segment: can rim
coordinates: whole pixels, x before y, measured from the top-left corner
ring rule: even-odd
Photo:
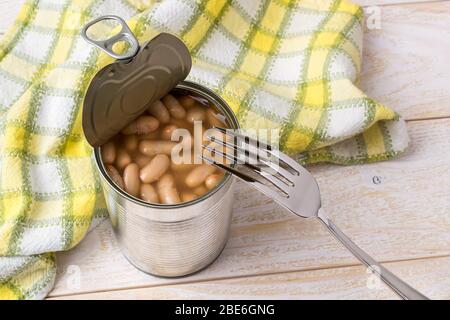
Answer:
[[[100,147],[95,147],[94,151],[95,163],[98,170],[111,188],[127,199],[139,205],[155,209],[173,209],[184,208],[201,202],[210,197],[220,190],[232,179],[232,175],[229,172],[225,173],[225,177],[220,184],[200,197],[190,201],[172,205],[162,204],[155,204],[146,202],[127,193],[116,185],[106,172],[105,166],[101,160]],[[233,128],[231,129],[240,129],[240,126],[235,114],[227,103],[218,95],[213,91],[202,85],[195,82],[183,80],[171,90],[182,89],[190,91],[204,98],[212,103],[224,113],[230,121]]]

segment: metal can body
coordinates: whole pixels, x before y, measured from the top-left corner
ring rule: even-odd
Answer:
[[[169,277],[175,277],[187,275],[203,269],[213,262],[219,255],[227,242],[232,215],[233,191],[233,178],[228,174],[219,186],[203,196],[193,201],[176,205],[157,205],[146,203],[129,195],[115,185],[108,176],[101,160],[100,148],[96,148],[94,154],[109,214],[116,238],[123,253],[132,264],[142,271],[158,276]],[[227,117],[232,127],[238,127],[236,118],[224,101],[207,89],[199,85],[188,82],[181,82],[175,90],[198,94],[216,105]]]

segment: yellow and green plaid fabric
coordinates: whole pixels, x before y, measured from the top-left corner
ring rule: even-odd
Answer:
[[[200,1],[180,0],[147,1],[141,0],[36,0],[26,2],[12,28],[0,43],[0,268],[0,298],[27,299],[45,297],[51,288],[56,274],[53,252],[73,248],[96,222],[107,215],[91,158],[92,149],[84,139],[81,125],[82,103],[89,81],[100,68],[112,62],[111,58],[84,42],[80,36],[81,27],[93,18],[108,14],[116,14],[126,19],[140,41],[146,41],[163,31],[178,35],[187,44],[194,58],[194,65],[189,78],[213,89],[225,98],[236,113],[243,128],[252,129],[263,128],[280,130],[279,144],[283,150],[307,163],[328,162],[347,164],[389,159],[406,149],[408,141],[405,125],[396,113],[369,98],[355,86],[360,72],[363,12],[360,7],[343,0],[206,0]]]

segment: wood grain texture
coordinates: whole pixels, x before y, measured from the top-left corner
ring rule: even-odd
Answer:
[[[152,287],[102,292],[80,295],[55,297],[54,299],[200,299],[210,300],[215,299],[352,299],[399,299],[394,293],[386,287],[364,267],[360,266],[340,268],[288,273],[271,275],[201,282],[188,284],[157,287]],[[415,282],[417,288],[432,299],[450,299],[450,257],[444,257],[406,262],[389,263],[385,265],[406,281]]]
[[[450,184],[448,179],[450,172],[450,119],[411,122],[409,128],[413,143],[407,154],[393,161],[368,165],[343,167],[335,166],[318,166],[310,168],[321,188],[324,207],[334,219],[336,223],[362,247],[380,261],[394,261],[450,255]],[[230,239],[225,250],[216,262],[207,269],[192,276],[176,279],[163,279],[147,275],[134,269],[122,256],[115,242],[109,223],[105,222],[89,234],[81,244],[71,251],[58,254],[60,272],[52,296],[56,295],[169,284],[282,272],[328,268],[359,264],[340,244],[338,244],[317,221],[300,219],[286,212],[264,196],[239,182],[236,187],[233,224]],[[67,286],[71,276],[65,272],[68,265],[77,265],[81,272],[81,286],[75,289]],[[380,184],[373,184],[374,176],[379,177]]]
[[[418,119],[450,116],[450,91],[447,86],[450,81],[450,67],[448,51],[450,44],[450,31],[448,24],[450,13],[450,2],[435,2],[381,7],[381,30],[366,30],[364,41],[363,71],[361,77],[361,88],[371,97],[397,110],[407,119]]]
[[[236,187],[236,199],[231,237],[223,254],[210,268],[193,276],[171,280],[152,277],[136,270],[122,256],[115,242],[109,222],[105,222],[96,229],[73,251],[58,254],[58,275],[53,297],[93,292],[71,298],[248,298],[349,298],[362,299],[375,298],[386,299],[395,297],[388,289],[370,290],[366,288],[367,275],[365,269],[315,221],[301,220],[291,216],[263,196],[239,183]],[[368,252],[381,261],[401,261],[388,263],[389,267],[430,297],[449,299],[450,241],[450,185],[448,179],[450,171],[450,119],[417,121],[408,123],[413,144],[408,153],[396,160],[372,165],[347,167],[319,166],[310,168],[321,186],[325,207],[337,224]],[[372,97],[392,107],[411,120],[429,118],[450,117],[449,65],[448,60],[450,2],[429,0],[354,0],[364,6],[381,5],[381,30],[366,30],[363,69],[360,86]],[[0,0],[0,35],[13,22],[23,0]],[[75,280],[80,272],[80,284]],[[382,183],[374,184],[374,177]]]

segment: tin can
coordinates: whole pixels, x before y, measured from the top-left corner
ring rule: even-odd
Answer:
[[[114,57],[117,61],[105,67],[94,76],[88,88],[83,107],[83,129],[87,140],[94,148],[94,156],[114,232],[122,252],[129,261],[140,270],[154,275],[166,277],[175,277],[187,275],[203,269],[217,258],[227,242],[232,214],[233,192],[233,178],[228,173],[218,186],[204,195],[192,201],[173,205],[164,205],[147,203],[128,194],[117,186],[107,174],[101,158],[101,146],[119,132],[122,128],[145,112],[150,104],[170,92],[177,94],[190,94],[207,101],[226,117],[228,126],[233,129],[238,129],[237,119],[225,101],[212,91],[198,84],[184,81],[191,68],[191,58],[186,47],[178,38],[168,34],[161,34],[141,47],[124,21],[118,16],[105,16],[90,22],[83,30],[82,35],[86,40]],[[116,36],[100,42],[87,37],[87,30],[94,24],[103,20],[116,20],[122,24],[122,29]],[[123,54],[114,53],[112,49],[117,41],[130,41],[129,51]]]
[[[203,196],[193,201],[176,205],[159,205],[147,203],[129,195],[115,185],[107,174],[101,159],[101,147],[97,147],[94,152],[95,160],[100,176],[102,186],[114,232],[122,252],[130,262],[140,270],[154,275],[168,277],[176,277],[191,274],[204,268],[213,262],[219,255],[227,242],[232,215],[233,191],[233,177],[227,174],[221,184]],[[234,114],[226,103],[217,95],[203,86],[191,82],[183,81],[173,90],[175,93],[194,94],[215,105],[220,112],[225,115],[229,124],[233,128],[238,128],[238,123]]]

